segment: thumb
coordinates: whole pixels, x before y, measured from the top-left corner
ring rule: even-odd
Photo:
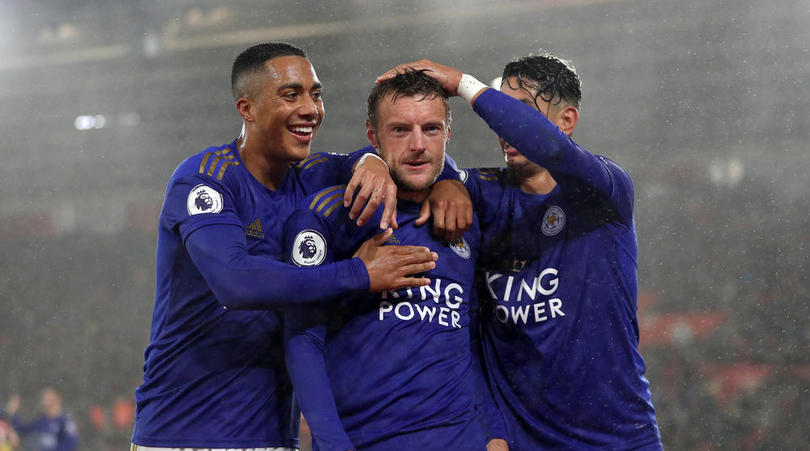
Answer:
[[[416,226],[420,226],[426,223],[430,216],[430,201],[425,201],[422,205],[418,218],[416,219],[414,223]]]
[[[374,237],[373,241],[375,245],[380,246],[384,244],[391,236],[393,234],[393,230],[389,226],[385,231],[378,234]]]

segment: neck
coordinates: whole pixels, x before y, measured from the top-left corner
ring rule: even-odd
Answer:
[[[546,169],[537,165],[527,165],[519,169],[515,169],[516,183],[522,191],[532,194],[547,194],[555,188],[557,184],[556,182]]]
[[[272,190],[278,189],[281,185],[290,167],[290,162],[272,158],[273,152],[267,150],[261,141],[254,135],[249,134],[243,124],[242,132],[236,143],[241,159],[245,167],[253,177],[266,187]]]

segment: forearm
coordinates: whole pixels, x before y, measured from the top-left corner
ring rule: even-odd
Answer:
[[[368,290],[368,277],[364,264],[358,259],[347,260],[316,267],[300,267],[274,260],[268,257],[248,255],[241,229],[230,225],[215,226],[211,225],[195,230],[186,240],[186,247],[193,261],[217,299],[225,307],[231,309],[270,309],[321,304],[335,297]],[[323,284],[323,280],[329,280],[330,284]]]
[[[314,440],[320,449],[326,451],[342,451],[354,448],[340,420],[326,369],[324,358],[325,351],[323,326],[317,326],[321,333],[297,329],[293,324],[297,322],[288,315],[286,319],[285,332],[285,355],[288,369],[295,391],[297,401],[310,428]]]
[[[592,154],[575,143],[562,131],[537,110],[507,95],[491,89],[487,89],[477,96],[472,108],[487,122],[491,129],[528,159],[548,170],[551,175],[569,194],[579,198],[608,204],[621,217],[629,221],[632,215],[633,191],[632,182],[626,172],[620,167],[606,158]]]
[[[493,387],[489,384],[486,372],[486,365],[484,359],[481,338],[481,326],[478,313],[471,312],[470,326],[471,336],[472,369],[476,387],[476,402],[479,420],[484,428],[484,435],[487,442],[493,439],[503,439],[508,441],[507,433],[503,418],[497,406],[493,391]]]

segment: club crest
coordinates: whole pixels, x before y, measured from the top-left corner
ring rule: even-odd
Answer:
[[[326,253],[326,243],[324,237],[316,231],[307,229],[299,232],[294,241],[291,253],[291,258],[294,263],[299,266],[313,266],[321,264],[324,260]]]
[[[558,234],[563,229],[566,220],[564,212],[560,207],[555,205],[549,208],[545,213],[542,221],[541,228],[542,233],[547,236],[553,236]]]
[[[469,259],[471,255],[471,250],[469,245],[465,238],[463,237],[451,242],[448,242],[449,247],[459,256],[465,259]]]

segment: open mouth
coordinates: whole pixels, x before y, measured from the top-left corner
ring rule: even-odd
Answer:
[[[312,138],[314,131],[314,126],[291,126],[287,129],[300,141],[305,142],[309,142]]]
[[[412,170],[416,171],[421,170],[425,168],[429,165],[429,161],[419,160],[414,160],[416,161],[411,161],[405,162],[405,166]]]
[[[312,126],[299,126],[297,127],[288,127],[289,129],[294,135],[303,137],[312,136],[312,132],[316,129]]]
[[[519,154],[519,152],[512,146],[508,143],[504,141],[503,144],[502,148],[505,155],[510,156],[514,156]]]

